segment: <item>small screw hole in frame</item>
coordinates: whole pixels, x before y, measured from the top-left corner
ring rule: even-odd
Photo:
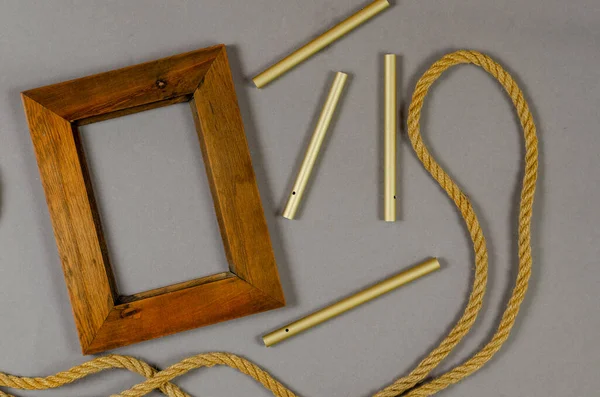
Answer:
[[[285,329],[285,332],[289,332],[289,329]]]
[[[296,195],[296,192],[294,191],[293,190],[292,195]]]

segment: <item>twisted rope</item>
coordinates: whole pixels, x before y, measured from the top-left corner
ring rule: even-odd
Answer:
[[[414,387],[420,382],[445,358],[470,330],[482,306],[487,282],[488,262],[488,254],[484,236],[475,212],[468,198],[432,156],[423,142],[420,131],[420,117],[424,100],[431,86],[446,69],[459,64],[473,64],[481,67],[498,80],[513,102],[523,130],[525,145],[525,169],[522,185],[519,219],[518,252],[519,260],[516,284],[496,332],[488,343],[477,353],[465,362],[439,377],[408,392],[405,396],[416,397],[430,396],[467,377],[485,365],[500,348],[507,339],[514,324],[528,287],[532,267],[531,246],[531,221],[538,166],[538,154],[536,130],[531,113],[522,92],[512,77],[496,62],[484,54],[474,51],[458,51],[445,56],[433,64],[418,81],[412,98],[407,122],[408,126],[408,134],[415,152],[425,168],[453,201],[460,211],[472,239],[475,257],[475,275],[469,300],[462,316],[446,338],[409,374],[377,393],[374,397],[389,397],[401,394]]]
[[[24,390],[43,390],[57,388],[72,383],[81,378],[109,369],[116,368],[125,369],[139,374],[147,378],[152,378],[158,371],[145,362],[132,357],[117,355],[107,355],[109,356],[100,357],[74,367],[66,371],[55,374],[44,378],[38,377],[21,377],[0,373],[0,386]],[[157,387],[166,395],[172,397],[192,397],[184,392],[177,386],[171,383],[164,382]],[[15,397],[5,393],[0,390],[0,397]]]
[[[444,340],[420,362],[418,366],[406,376],[399,379],[375,394],[374,397],[394,397],[402,394],[407,397],[423,397],[432,395],[469,376],[484,366],[507,340],[527,291],[532,266],[531,249],[531,221],[538,166],[538,156],[536,130],[531,113],[521,91],[511,76],[497,63],[487,56],[475,51],[458,51],[445,56],[433,64],[418,81],[413,96],[408,115],[408,134],[413,147],[422,164],[452,200],[460,211],[472,239],[475,259],[475,275],[469,299],[462,316]],[[473,64],[481,67],[498,80],[510,97],[515,107],[523,129],[525,145],[525,170],[522,185],[519,219],[518,253],[519,259],[516,284],[496,332],[483,348],[466,361],[435,379],[421,384],[430,373],[454,348],[470,330],[481,308],[487,284],[488,254],[484,236],[475,212],[468,198],[432,156],[423,142],[420,131],[420,117],[424,99],[433,84],[446,69],[459,64]],[[229,353],[208,353],[187,358],[159,372],[142,361],[129,357],[114,355],[98,358],[61,373],[44,378],[31,378],[12,376],[0,373],[0,386],[18,389],[39,390],[59,387],[92,374],[111,368],[124,368],[144,376],[148,379],[119,394],[120,397],[140,397],[158,388],[169,397],[189,396],[169,381],[194,369],[219,365],[229,366],[255,379],[277,397],[295,397],[295,394],[255,364],[245,359]],[[0,397],[13,397],[1,391]]]

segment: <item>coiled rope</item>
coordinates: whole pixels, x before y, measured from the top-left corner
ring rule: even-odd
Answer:
[[[473,242],[475,261],[475,275],[470,296],[463,315],[445,339],[408,375],[397,380],[374,395],[374,397],[390,397],[394,396],[419,397],[430,396],[467,377],[483,367],[494,355],[508,338],[526,293],[532,268],[531,245],[531,221],[538,166],[538,155],[536,130],[531,113],[521,91],[511,76],[497,63],[489,57],[476,51],[457,51],[443,57],[432,65],[419,80],[414,91],[407,121],[409,138],[418,157],[426,169],[453,201],[461,213]],[[523,129],[525,146],[525,164],[520,203],[518,245],[518,273],[515,287],[496,331],[490,341],[477,353],[460,365],[432,380],[421,384],[429,374],[445,358],[470,330],[481,308],[487,284],[488,256],[485,239],[475,212],[468,198],[431,155],[423,142],[420,131],[420,117],[424,100],[431,86],[446,69],[459,64],[473,64],[481,67],[498,80],[510,97],[515,107]],[[136,397],[143,396],[158,388],[169,397],[185,397],[190,396],[169,381],[196,368],[223,365],[236,369],[258,381],[277,397],[295,397],[295,394],[255,364],[245,359],[229,353],[208,353],[187,358],[160,372],[140,360],[130,357],[115,355],[100,357],[61,373],[43,378],[18,377],[0,373],[0,387],[33,390],[41,390],[60,387],[92,374],[111,368],[124,368],[144,376],[147,380],[117,395],[123,397]],[[13,397],[1,391],[0,397]]]

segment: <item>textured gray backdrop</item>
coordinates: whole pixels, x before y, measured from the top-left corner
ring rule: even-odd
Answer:
[[[511,339],[493,361],[473,377],[445,392],[449,396],[592,396],[600,389],[599,304],[598,229],[600,67],[600,3],[596,0],[528,0],[398,1],[391,9],[265,89],[254,89],[249,78],[307,39],[366,4],[367,0],[92,1],[72,0],[48,1],[0,0],[0,371],[26,375],[49,374],[83,362],[19,94],[23,90],[150,60],[223,42],[227,45],[256,172],[289,305],[282,309],[121,349],[114,352],[138,356],[162,367],[194,353],[221,350],[242,354],[265,367],[302,396],[366,396],[410,370],[446,333],[463,309],[472,277],[473,260],[467,235],[456,210],[420,166],[404,136],[399,151],[400,221],[391,225],[381,221],[381,103],[382,53],[401,54],[402,94],[406,102],[419,75],[441,54],[464,47],[486,51],[509,69],[524,90],[540,131],[541,177],[533,227],[535,269],[529,293]],[[184,104],[84,127],[83,131],[120,289],[135,292],[220,271],[226,266],[191,118]],[[520,132],[510,103],[496,82],[479,69],[463,66],[448,73],[436,86],[426,105],[423,133],[428,144],[476,204],[490,248],[490,284],[485,306],[472,334],[436,373],[462,362],[490,336],[510,291],[516,266],[516,217],[522,149]],[[431,255],[441,257],[444,270],[269,350],[261,345],[259,335]],[[344,70],[352,76],[299,220],[292,222],[277,216],[335,70]],[[200,370],[177,382],[197,396],[270,395],[253,381],[226,368]],[[140,379],[135,375],[120,371],[100,375],[63,390],[38,393],[49,396],[97,396],[120,392]]]

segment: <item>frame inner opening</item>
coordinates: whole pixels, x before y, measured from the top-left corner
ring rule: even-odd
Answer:
[[[119,295],[126,296],[215,274],[227,272],[228,268],[198,139],[188,103],[181,103],[78,127],[86,158],[111,263]]]

